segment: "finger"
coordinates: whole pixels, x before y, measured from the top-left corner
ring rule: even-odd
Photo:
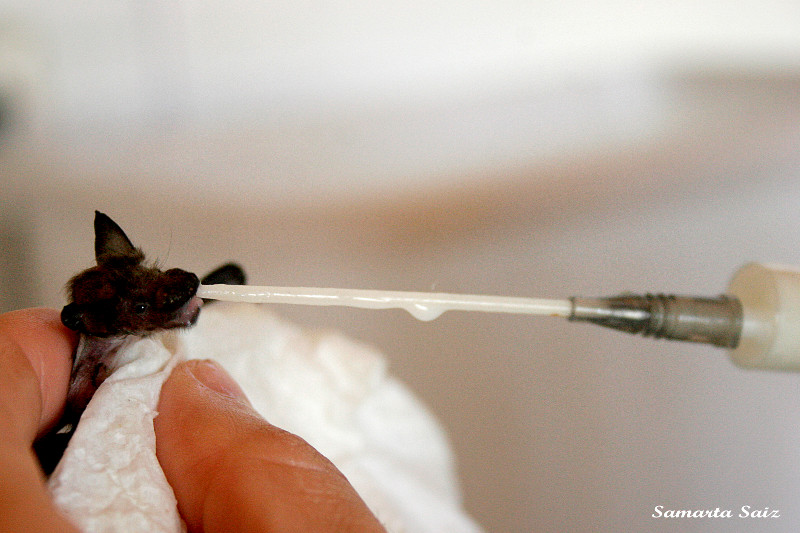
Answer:
[[[3,418],[19,431],[23,439],[30,439],[52,427],[62,413],[70,376],[72,355],[78,342],[76,334],[62,325],[57,310],[40,308],[15,311],[0,315],[0,339],[7,355],[3,359],[4,367],[0,389],[0,403],[10,407],[12,411],[3,414]]]
[[[191,532],[253,531],[268,532],[296,531],[381,532],[383,528],[343,475],[325,458],[300,438],[268,424],[251,408],[238,385],[214,362],[191,361],[177,366],[162,389],[155,426],[158,458],[178,500],[179,509]]]
[[[0,434],[4,436],[0,441],[0,531],[76,531],[54,506],[44,485],[43,476],[31,448],[35,435],[54,422],[63,406],[69,374],[70,360],[75,338],[59,325],[57,311],[34,308],[0,315]]]

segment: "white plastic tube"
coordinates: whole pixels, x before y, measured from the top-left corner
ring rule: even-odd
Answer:
[[[570,314],[571,306],[570,300],[474,295],[348,289],[326,288],[257,286],[244,285],[201,285],[196,295],[202,298],[253,303],[275,303],[323,306],[344,306],[375,309],[402,308],[418,319],[426,321],[435,319],[445,311],[454,310],[542,315],[567,318]]]
[[[796,268],[772,264],[750,263],[739,269],[735,274],[728,287],[728,294],[737,297],[743,305],[743,325],[739,345],[730,352],[731,359],[740,367],[800,371],[800,272]]]
[[[630,329],[631,320],[603,322],[590,313],[585,316],[576,313],[585,309],[575,306],[579,299],[568,300],[426,293],[295,287],[210,285],[200,287],[197,295],[203,298],[264,303],[281,303],[315,305],[337,305],[376,309],[402,308],[421,320],[431,320],[448,310],[457,310],[532,314],[567,318],[571,320],[584,319],[629,332],[642,332],[640,328]],[[750,263],[737,270],[728,288],[727,294],[738,299],[742,307],[742,318],[726,325],[741,330],[737,347],[729,351],[731,359],[741,367],[779,370],[800,371],[800,270],[780,265]],[[696,335],[676,335],[676,331],[686,329],[691,333],[696,322],[703,326],[706,319],[721,320],[719,313],[706,313],[708,302],[701,305],[694,299],[690,299],[689,313],[676,306],[668,316],[680,318],[676,324],[671,324],[670,334],[654,336],[680,340],[691,340],[716,344],[707,335],[698,340]],[[620,311],[613,305],[609,306],[606,298],[586,307],[591,311]],[[694,317],[690,312],[701,312],[701,317]],[[644,319],[654,320],[647,312]],[[723,312],[722,318],[729,316]]]

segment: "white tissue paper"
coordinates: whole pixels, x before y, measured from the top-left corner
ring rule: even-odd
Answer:
[[[311,333],[279,320],[259,305],[218,303],[204,308],[196,327],[182,332],[166,332],[128,344],[121,351],[119,368],[101,385],[86,410],[64,456],[48,482],[55,501],[84,532],[175,532],[185,531],[173,494],[156,459],[153,425],[160,389],[173,367],[184,358],[208,358],[217,360],[239,383],[256,410],[273,424],[299,435],[332,461],[345,475],[390,533],[477,532],[481,530],[461,509],[452,456],[441,427],[421,403],[401,383],[387,374],[385,359],[375,351],[335,333]]]

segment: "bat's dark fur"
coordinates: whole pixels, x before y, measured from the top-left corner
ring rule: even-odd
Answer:
[[[68,287],[71,302],[62,310],[61,318],[64,325],[85,335],[104,338],[121,335],[141,335],[159,329],[191,326],[199,315],[199,305],[193,298],[199,285],[199,279],[195,274],[179,269],[171,269],[164,272],[154,267],[145,265],[143,252],[133,246],[124,233],[108,216],[98,212],[95,219],[96,242],[95,247],[97,265],[80,273],[70,280]]]
[[[63,308],[61,318],[64,325],[80,333],[80,342],[75,355],[65,411],[58,430],[43,438],[36,446],[43,469],[49,473],[60,458],[83,411],[96,390],[113,369],[113,359],[119,348],[128,338],[145,336],[157,330],[188,327],[196,323],[202,302],[195,296],[200,282],[195,274],[179,269],[162,270],[146,263],[144,253],[133,245],[120,227],[103,213],[95,212],[95,253],[97,265],[82,272],[72,278],[68,284],[70,303]],[[226,264],[204,278],[204,284],[222,283],[245,284],[244,273],[238,265]]]

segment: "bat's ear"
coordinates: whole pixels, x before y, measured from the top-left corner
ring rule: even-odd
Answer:
[[[68,328],[75,331],[80,331],[83,326],[83,314],[78,305],[74,303],[70,303],[63,308],[61,314],[61,322]]]
[[[235,263],[226,263],[213,271],[202,278],[201,283],[205,285],[219,284],[246,285],[246,276],[242,267]]]
[[[95,211],[94,227],[95,229],[95,253],[98,264],[111,257],[130,257],[141,260],[142,256],[141,252],[135,248],[122,229],[108,216],[98,211]]]

